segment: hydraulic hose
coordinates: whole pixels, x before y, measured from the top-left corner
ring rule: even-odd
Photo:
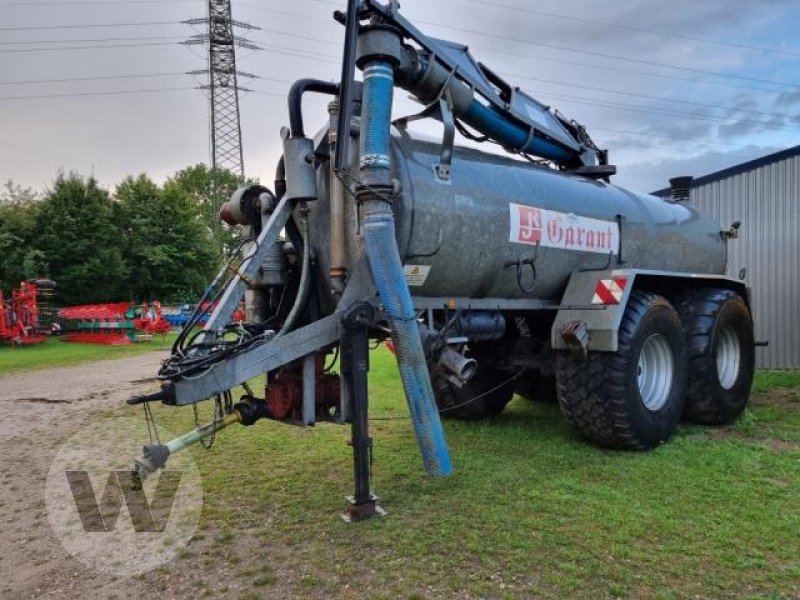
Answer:
[[[422,346],[416,315],[404,274],[396,239],[394,216],[388,199],[391,193],[390,124],[394,82],[392,65],[382,60],[373,60],[364,65],[363,112],[360,145],[360,167],[364,184],[359,192],[365,245],[375,284],[390,323],[397,361],[415,432],[421,451],[425,468],[430,475],[440,476],[449,475],[452,471],[451,461],[435,400]]]
[[[303,210],[300,220],[300,228],[304,241],[303,246],[301,275],[297,294],[293,305],[282,327],[276,337],[281,336],[292,330],[300,314],[305,307],[308,298],[310,286],[310,268],[311,246],[309,238],[309,232],[308,217]]]
[[[275,195],[277,200],[281,199],[286,191],[286,176],[285,159],[282,154],[277,165],[274,185],[275,189]]]

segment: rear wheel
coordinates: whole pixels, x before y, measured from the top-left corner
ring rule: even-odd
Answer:
[[[483,369],[478,371],[471,380],[459,388],[452,383],[440,373],[433,371],[433,386],[437,404],[442,417],[463,420],[476,420],[498,416],[512,398],[514,393],[514,380],[507,372],[491,369]]]
[[[709,425],[722,425],[735,421],[743,411],[748,400],[753,378],[755,358],[753,324],[750,312],[743,298],[731,290],[719,289],[694,291],[680,299],[677,305],[682,320],[687,342],[689,366],[689,388],[683,416],[694,422]]]
[[[630,296],[618,334],[618,352],[590,352],[587,360],[575,360],[565,353],[559,353],[556,364],[556,379],[559,404],[563,415],[582,437],[597,445],[612,448],[642,450],[652,448],[670,437],[679,422],[687,389],[686,347],[679,317],[672,305],[663,297],[649,292],[635,291]]]

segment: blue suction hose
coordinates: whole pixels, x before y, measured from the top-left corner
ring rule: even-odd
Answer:
[[[360,164],[363,183],[360,194],[363,234],[374,281],[382,303],[389,318],[398,366],[410,411],[414,429],[421,451],[425,468],[430,475],[445,476],[452,473],[452,464],[435,400],[422,346],[416,315],[404,274],[396,239],[394,217],[391,205],[390,123],[394,83],[394,72],[390,63],[376,59],[364,65],[363,107],[360,146]]]

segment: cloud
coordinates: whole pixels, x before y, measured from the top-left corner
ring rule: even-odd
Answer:
[[[669,178],[681,175],[690,175],[698,177],[779,151],[784,146],[763,146],[751,145],[739,149],[734,152],[714,149],[699,152],[687,156],[677,153],[655,160],[632,161],[620,168],[619,173],[614,182],[625,187],[650,192],[667,187]]]
[[[775,102],[775,107],[786,108],[790,108],[800,104],[800,87],[792,91],[783,92],[779,94]]]
[[[680,38],[700,37],[747,44],[775,46],[800,53],[791,24],[800,20],[800,4],[793,0],[765,0],[756,9],[750,0],[672,0],[667,4],[644,0],[599,4],[590,0],[489,0],[521,9],[511,10],[468,0],[404,0],[401,11],[428,34],[469,44],[476,58],[509,75],[506,79],[586,125],[590,134],[609,149],[625,180],[645,189],[658,186],[683,165],[673,163],[671,156],[704,156],[698,164],[711,167],[740,161],[742,150],[795,144],[792,134],[769,127],[800,128],[800,119],[755,114],[751,110],[791,115],[800,102],[800,91],[744,80],[632,62],[638,60],[765,79],[800,81],[800,61],[780,55]],[[128,174],[144,171],[162,177],[192,162],[208,161],[208,105],[201,92],[190,91],[139,96],[91,97],[0,103],[0,179],[10,178],[40,188],[60,167],[94,171],[103,184],[112,185]],[[265,78],[246,83],[260,93],[242,97],[242,125],[247,173],[270,182],[281,148],[278,132],[288,119],[284,95],[292,80],[302,77],[337,79],[340,48],[324,43],[341,41],[342,28],[327,17],[331,12],[314,0],[234,4],[235,18],[266,28],[247,35],[266,47],[260,52],[239,55],[239,68]],[[162,47],[125,48],[102,51],[32,53],[24,55],[0,55],[2,81],[146,73],[180,73],[203,68],[204,58],[172,44]],[[10,26],[142,21],[141,6],[109,3],[101,7],[8,8],[3,16]],[[63,93],[196,85],[190,77],[176,75],[151,81],[97,82],[0,87],[0,95]],[[119,37],[174,35],[176,39],[193,33],[177,22],[197,15],[197,5],[165,2],[153,7],[147,19],[175,21],[175,25],[119,32]],[[667,32],[666,36],[532,14],[532,10]],[[327,122],[324,104],[309,101],[304,107],[309,131]],[[51,38],[101,37],[93,30],[79,30]],[[473,31],[455,31],[423,24],[420,20]],[[311,53],[321,57],[286,56],[278,52]],[[439,123],[426,126],[431,135],[440,136]],[[557,83],[523,80],[520,74]],[[20,33],[8,41],[34,39]],[[632,60],[615,60],[602,55],[614,55]]]

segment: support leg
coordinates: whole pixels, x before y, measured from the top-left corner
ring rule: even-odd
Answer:
[[[342,371],[346,387],[349,391],[349,405],[352,437],[350,443],[353,449],[354,464],[355,494],[349,500],[348,512],[341,516],[348,522],[358,521],[386,514],[377,503],[378,498],[371,494],[370,483],[372,444],[368,429],[368,377],[369,363],[368,330],[369,317],[372,313],[372,307],[368,305],[358,305],[346,313],[343,319],[343,334],[341,340]]]

